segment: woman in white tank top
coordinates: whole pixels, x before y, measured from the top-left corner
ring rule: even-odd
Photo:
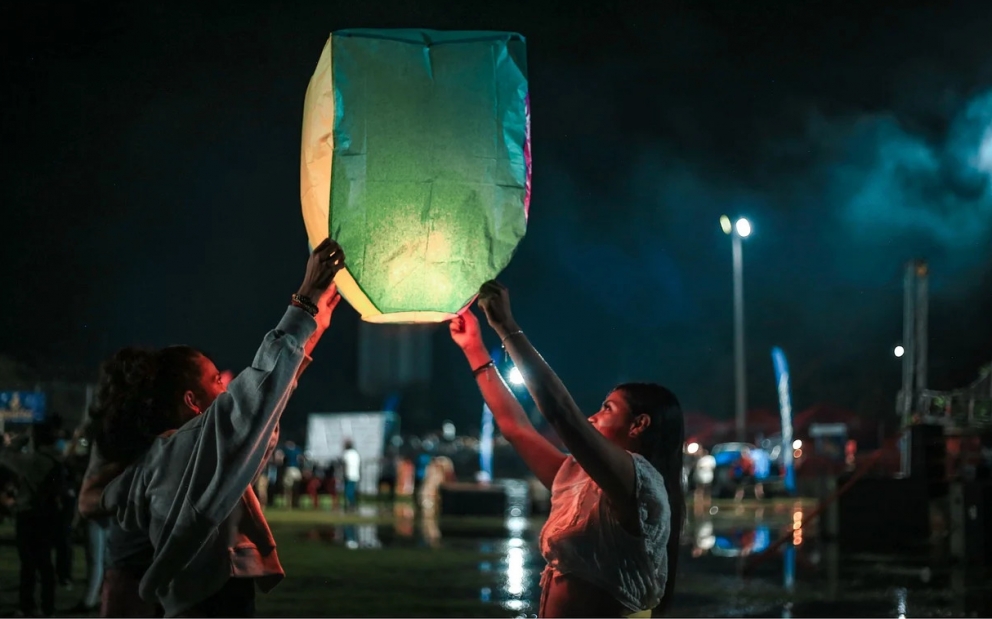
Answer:
[[[678,544],[685,516],[682,470],[684,423],[678,400],[668,389],[654,383],[628,383],[617,387],[608,394],[599,412],[588,418],[581,412],[557,376],[531,344],[511,315],[508,291],[497,282],[487,282],[480,291],[479,303],[520,373],[537,406],[571,453],[567,456],[536,431],[513,394],[504,383],[482,341],[478,319],[468,309],[450,323],[451,336],[465,354],[483,396],[502,432],[538,479],[552,491],[551,511],[540,537],[541,552],[548,564],[542,577],[541,617],[647,616],[664,612],[671,603],[678,557]]]

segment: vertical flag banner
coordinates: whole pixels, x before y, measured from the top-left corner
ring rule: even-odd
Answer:
[[[795,493],[794,459],[792,446],[793,440],[793,428],[790,383],[788,364],[784,353],[781,348],[775,346],[772,350],[772,358],[775,371],[780,407],[782,429],[781,433],[782,445],[781,449],[785,488],[791,494]]]

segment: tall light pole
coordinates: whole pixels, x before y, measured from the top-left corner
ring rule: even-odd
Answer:
[[[750,222],[744,218],[739,218],[732,226],[730,220],[725,214],[721,219],[721,227],[725,233],[731,236],[733,261],[734,314],[735,350],[735,383],[736,389],[735,412],[735,421],[736,437],[739,442],[744,442],[746,438],[746,403],[747,402],[745,360],[744,320],[743,281],[742,248],[742,239],[748,237],[751,232]]]

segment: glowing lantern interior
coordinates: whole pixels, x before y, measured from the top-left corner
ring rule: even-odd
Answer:
[[[301,195],[304,219],[311,247],[330,235],[346,249],[348,267],[337,276],[338,289],[367,322],[439,322],[450,318],[474,299],[480,285],[506,267],[526,230],[530,184],[529,117],[524,39],[518,34],[494,32],[444,32],[421,30],[348,30],[333,33],[324,48],[308,88],[305,105],[301,159]]]

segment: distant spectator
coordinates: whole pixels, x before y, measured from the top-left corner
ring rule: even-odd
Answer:
[[[86,530],[85,554],[87,567],[87,586],[83,597],[72,611],[80,614],[92,612],[100,608],[101,596],[105,572],[105,553],[109,523],[109,518],[97,518],[86,520],[83,524]],[[72,488],[81,488],[96,433],[92,420],[76,429],[66,452],[66,463],[70,473]],[[73,530],[81,517],[77,509],[73,509]]]
[[[335,509],[337,505],[338,489],[338,473],[340,468],[335,461],[329,461],[324,469],[323,482],[323,486],[324,492],[330,496],[331,500],[331,509]]]
[[[66,471],[67,479],[62,489],[63,495],[59,501],[60,509],[60,526],[54,542],[56,575],[59,585],[69,590],[72,588],[73,542],[73,524],[77,511],[76,507],[77,491],[79,484],[75,483],[71,462],[66,462],[65,456],[69,453],[70,442],[66,439],[63,419],[59,414],[55,413],[49,416],[48,424],[53,430],[55,438],[54,447],[59,456],[67,465]]]
[[[756,474],[756,464],[749,448],[745,447],[741,449],[740,455],[734,466],[734,473],[738,483],[735,500],[742,501],[746,487],[751,486],[757,499],[764,497],[763,486],[757,479]]]
[[[398,456],[392,448],[386,450],[382,460],[379,479],[379,489],[386,485],[387,491],[386,496],[390,502],[394,502],[397,488],[398,466]]]
[[[414,487],[413,492],[415,499],[415,504],[419,505],[419,498],[426,474],[426,471],[431,459],[431,454],[422,451],[415,456],[414,465]]]
[[[361,457],[349,438],[344,445],[344,452],[342,457],[344,468],[344,483],[345,505],[347,510],[351,511],[357,509],[357,494],[358,486],[361,476]]]
[[[15,526],[16,544],[20,562],[19,605],[24,616],[34,616],[37,612],[35,593],[36,578],[40,579],[41,591],[41,613],[46,616],[54,615],[56,575],[52,559],[53,544],[61,533],[62,526],[61,515],[64,508],[61,503],[67,484],[67,472],[55,445],[57,439],[54,427],[45,422],[33,426],[31,435],[25,435],[0,453],[0,465],[13,471],[18,477],[18,492],[15,507]],[[33,448],[23,451],[29,441],[33,442]]]

